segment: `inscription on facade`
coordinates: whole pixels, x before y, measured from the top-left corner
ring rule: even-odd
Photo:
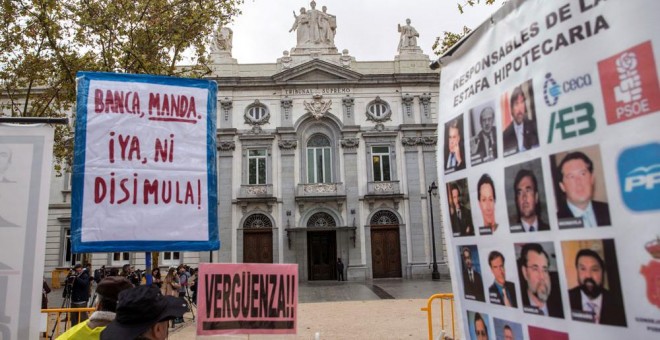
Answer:
[[[322,88],[318,89],[306,88],[301,89],[284,89],[283,92],[284,95],[309,95],[322,94],[320,95],[329,94],[347,94],[351,93],[351,88]]]

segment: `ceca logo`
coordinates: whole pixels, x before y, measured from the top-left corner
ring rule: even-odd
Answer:
[[[622,196],[624,202],[628,208],[634,211],[644,211],[660,209],[660,143],[651,143],[645,145],[637,146],[624,150],[620,155],[618,161],[618,173]]]
[[[551,72],[548,72],[545,76],[544,86],[543,84],[544,100],[549,107],[555,106],[558,102],[559,98],[562,93],[569,93],[592,85],[592,79],[589,73],[569,79],[559,84],[553,77]]]

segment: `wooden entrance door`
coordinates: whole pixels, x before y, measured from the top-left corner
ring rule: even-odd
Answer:
[[[336,280],[337,276],[336,269],[336,231],[314,231],[307,233],[308,241],[308,258],[309,280]]]
[[[399,240],[399,232],[398,227],[375,228],[371,227],[371,248],[372,256],[373,278],[394,278],[402,276],[400,247]]]
[[[272,229],[268,229],[266,230],[251,231],[246,230],[244,233],[243,248],[243,263],[273,263]]]

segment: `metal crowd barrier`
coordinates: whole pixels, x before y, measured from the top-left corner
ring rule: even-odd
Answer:
[[[46,315],[46,332],[41,334],[40,339],[55,339],[64,332],[71,328],[71,318],[73,314],[78,313],[78,317],[82,316],[83,313],[87,313],[89,318],[89,315],[96,309],[92,307],[87,307],[83,308],[57,308],[41,309],[41,313]]]
[[[433,333],[433,325],[432,308],[432,304],[434,300],[439,299],[440,304],[440,328],[441,336],[440,338],[444,340],[446,338],[445,315],[445,302],[449,301],[448,302],[450,306],[450,317],[451,329],[452,333],[451,339],[456,339],[455,329],[454,306],[454,294],[433,294],[427,301],[427,306],[420,309],[427,312],[428,332],[428,340],[434,340]]]

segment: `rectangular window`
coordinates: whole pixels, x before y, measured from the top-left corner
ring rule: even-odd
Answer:
[[[373,169],[374,181],[391,181],[390,160],[390,154],[389,147],[372,147],[372,163]]]
[[[248,177],[248,184],[254,185],[259,184],[266,184],[266,149],[257,149],[253,150],[248,150],[248,166],[249,170]]]
[[[161,265],[166,266],[175,266],[181,263],[181,256],[180,252],[162,252],[161,259],[162,259],[161,264]]]
[[[65,246],[62,266],[69,267],[82,262],[82,254],[73,254],[71,246],[71,230],[67,227],[64,231],[65,243],[64,241]]]
[[[331,152],[330,148],[324,147],[317,148],[307,148],[307,163],[308,183],[331,183]]]
[[[114,266],[118,266],[126,264],[128,264],[130,259],[130,255],[129,252],[115,252],[113,253],[112,254],[112,259],[111,264]]]

